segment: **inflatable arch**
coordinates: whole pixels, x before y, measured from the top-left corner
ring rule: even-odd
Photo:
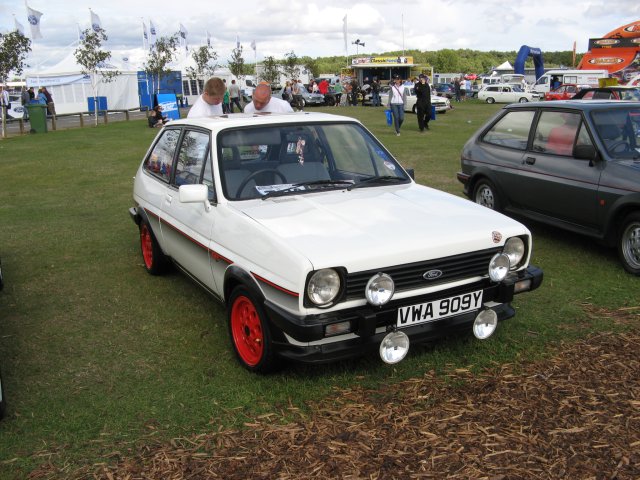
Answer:
[[[519,74],[525,74],[525,62],[528,56],[533,56],[536,80],[544,74],[544,64],[541,49],[524,45],[522,45],[518,53],[514,65],[514,73]]]

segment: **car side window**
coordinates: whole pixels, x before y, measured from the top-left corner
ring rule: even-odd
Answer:
[[[177,186],[188,184],[196,184],[200,183],[204,165],[209,158],[209,149],[210,137],[207,133],[196,131],[187,131],[183,137],[179,151],[175,174],[174,183]]]
[[[556,155],[560,155],[571,156],[577,133],[581,123],[581,114],[561,111],[543,111],[538,122],[534,137],[533,146],[534,151]]]
[[[483,141],[495,145],[522,150],[526,149],[528,141],[529,133],[535,112],[530,109],[525,111],[510,111],[499,120],[484,134]]]
[[[173,161],[180,133],[179,129],[166,129],[162,135],[145,161],[143,169],[166,182],[170,180]]]

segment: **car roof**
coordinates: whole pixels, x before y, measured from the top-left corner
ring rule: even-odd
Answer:
[[[298,124],[324,122],[342,122],[361,123],[354,118],[338,115],[315,112],[294,112],[292,113],[256,113],[252,114],[246,113],[238,113],[215,116],[192,118],[187,118],[173,121],[167,124],[168,127],[186,125],[202,127],[214,131],[219,131],[224,129],[231,128],[277,124]]]
[[[526,109],[536,108],[555,109],[563,109],[572,108],[587,111],[603,109],[614,107],[622,108],[630,106],[634,106],[640,108],[640,102],[636,101],[607,100],[559,100],[551,102],[547,102],[537,103],[539,102],[520,104],[521,103],[507,105],[503,108],[515,109],[519,108]]]

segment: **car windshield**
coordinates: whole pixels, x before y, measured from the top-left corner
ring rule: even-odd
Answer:
[[[591,115],[598,135],[611,157],[616,158],[640,158],[640,108],[636,106],[616,105],[616,108],[594,111]]]
[[[372,187],[411,182],[410,178],[385,148],[363,127],[356,123],[340,122],[330,123],[272,125],[224,130],[218,137],[218,160],[221,180],[225,197],[232,200],[262,199],[330,190],[358,187]]]

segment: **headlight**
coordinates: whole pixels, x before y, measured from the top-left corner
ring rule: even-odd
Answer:
[[[491,280],[495,282],[499,282],[503,280],[509,272],[510,266],[510,262],[509,258],[506,254],[502,253],[498,253],[491,259],[488,272]]]
[[[323,269],[314,273],[309,280],[307,288],[307,295],[311,302],[318,306],[325,306],[331,303],[336,297],[340,291],[341,283],[339,274],[334,269]]]
[[[388,274],[378,273],[372,277],[368,282],[365,291],[365,295],[370,305],[379,306],[386,304],[393,296],[395,289],[395,285],[392,278]]]
[[[512,237],[507,240],[503,249],[503,253],[508,256],[512,270],[518,267],[524,256],[525,252],[525,245],[522,239],[518,237]]]

